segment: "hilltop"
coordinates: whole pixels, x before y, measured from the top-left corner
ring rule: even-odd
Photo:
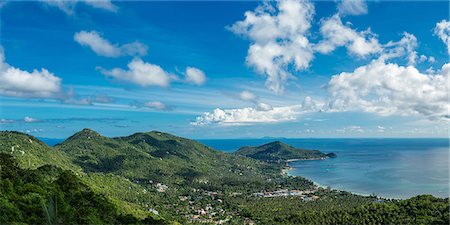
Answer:
[[[325,154],[318,150],[308,150],[304,149],[296,148],[285,143],[279,141],[275,141],[259,146],[255,147],[249,146],[242,147],[234,154],[250,157],[259,160],[270,162],[277,162],[288,161],[301,160],[322,159],[336,157],[335,153],[331,153]]]

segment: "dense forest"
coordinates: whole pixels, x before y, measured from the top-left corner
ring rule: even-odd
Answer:
[[[45,165],[35,169],[20,169],[15,159],[10,154],[0,153],[0,224],[22,223],[31,224],[143,224],[163,224],[164,220],[154,217],[149,217],[142,220],[128,214],[119,214],[113,204],[108,201],[103,195],[95,193],[88,187],[81,182],[72,172],[50,165]]]
[[[210,148],[195,141],[160,132],[137,133],[128,137],[108,138],[88,129],[84,129],[56,146],[50,147],[30,135],[16,132],[0,132],[0,188],[0,224],[7,224],[15,222],[31,224],[150,224],[166,223],[251,224],[449,224],[449,198],[442,199],[427,195],[418,196],[407,200],[392,200],[371,196],[361,196],[346,192],[317,187],[310,181],[301,177],[292,177],[282,173],[285,162],[263,161],[244,156],[224,153]]]

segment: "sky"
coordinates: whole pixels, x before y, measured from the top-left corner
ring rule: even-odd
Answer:
[[[111,1],[107,0],[87,1],[3,1],[0,5],[0,130],[14,130],[48,138],[66,138],[84,128],[91,128],[106,136],[121,136],[139,132],[157,130],[195,139],[283,137],[292,138],[339,137],[448,137],[450,68],[450,29],[448,1],[293,1],[266,2],[252,1]]]

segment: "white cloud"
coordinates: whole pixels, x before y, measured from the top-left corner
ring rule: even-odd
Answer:
[[[110,0],[82,0],[84,3],[95,8],[103,9],[109,11],[113,12],[117,12],[118,8],[116,5],[112,4],[112,1]]]
[[[403,32],[403,36],[400,40],[396,42],[390,41],[386,44],[382,47],[384,47],[384,51],[381,57],[385,60],[393,58],[401,57],[406,56],[409,65],[414,65],[418,59],[418,54],[416,50],[414,50],[418,47],[417,38],[413,35],[409,33],[405,32]],[[420,62],[420,57],[419,60]]]
[[[289,0],[285,1],[279,1],[275,7],[266,3],[258,7],[253,11],[247,11],[245,14],[245,19],[234,24],[228,28],[234,33],[248,38],[251,43],[248,50],[246,61],[248,65],[252,67],[259,73],[267,76],[266,85],[268,88],[278,94],[283,93],[285,81],[292,76],[288,68],[293,67],[294,71],[299,71],[308,68],[313,56],[311,46],[306,36],[308,31],[311,26],[311,22],[314,12],[314,7],[310,2]]]
[[[448,86],[450,73],[450,64],[443,65],[442,69],[435,74],[423,74],[411,65],[406,67],[391,63],[386,63],[383,59],[373,60],[370,64],[358,68],[351,72],[344,72],[332,77],[328,84],[328,91],[330,92],[331,98],[329,105],[330,110],[344,111],[361,110],[367,112],[375,113],[383,116],[394,115],[419,115],[424,116],[430,119],[449,119],[450,104],[448,100],[449,92]]]
[[[185,73],[185,78],[187,82],[192,83],[197,85],[201,85],[205,83],[206,79],[206,77],[203,71],[197,68],[193,67],[187,67]]]
[[[273,108],[270,104],[264,103],[259,101],[259,97],[257,95],[252,92],[245,90],[241,92],[240,92],[237,97],[241,100],[243,101],[250,102],[254,104],[254,108],[258,111],[268,111],[273,110]]]
[[[98,32],[94,31],[81,31],[74,34],[74,40],[83,46],[87,46],[98,55],[102,56],[111,57],[117,57],[126,55],[135,56],[142,56],[147,54],[148,48],[146,45],[141,43],[137,41],[130,43],[122,45],[115,44],[111,44],[108,40],[104,39]]]
[[[27,116],[23,118],[24,122],[29,123],[38,122],[38,120],[34,118]]]
[[[434,28],[434,33],[445,43],[447,47],[448,53],[450,56],[450,21],[442,20],[442,21],[437,23],[435,29]]]
[[[367,5],[364,0],[343,0],[339,3],[338,8],[338,10],[339,14],[343,16],[348,15],[358,15],[367,14],[368,11],[367,6]]]
[[[61,94],[61,79],[52,73],[45,69],[37,70],[36,69],[31,72],[25,71],[11,66],[6,63],[3,48],[0,47],[0,94],[2,95],[19,97],[36,98],[48,98],[55,97]]]
[[[239,99],[244,100],[242,101],[246,101],[255,102],[258,98],[255,94],[249,91],[243,90],[245,91],[240,92],[239,95]]]
[[[145,102],[144,105],[146,107],[159,110],[165,110],[169,108],[163,103],[159,101],[148,101],[150,102]]]
[[[249,107],[234,109],[223,109],[217,108],[211,112],[206,112],[202,115],[197,117],[195,121],[190,124],[198,126],[205,125],[209,125],[213,124],[229,126],[240,125],[260,124],[267,123],[274,123],[297,120],[300,114],[315,111],[317,110],[318,105],[323,106],[313,101],[308,95],[302,103],[303,104],[279,107],[273,107],[264,103],[259,103],[254,107]]]
[[[353,54],[357,56],[362,57],[372,54],[378,53],[382,51],[382,47],[373,33],[369,29],[360,32],[355,30],[351,28],[349,24],[344,25],[341,20],[340,16],[337,14],[329,18],[322,20],[320,29],[323,39],[313,48],[317,51],[324,54],[327,54],[333,51],[338,47],[345,46],[350,54]]]
[[[246,125],[258,123],[271,123],[296,120],[299,113],[298,108],[302,108],[299,104],[298,106],[276,107],[269,110],[258,110],[257,108],[249,107],[237,109],[227,109],[223,110],[218,108],[211,112],[205,112],[203,115],[196,118],[196,121],[191,123],[193,125],[207,125],[211,124],[226,125]]]
[[[80,3],[87,5],[91,7],[101,9],[112,12],[117,12],[118,8],[116,5],[112,4],[111,0],[72,0],[68,1],[64,0],[42,0],[44,1],[41,1],[50,6],[56,7],[61,10],[68,15],[72,15],[75,14],[75,10],[76,6]]]
[[[99,68],[104,75],[112,77],[118,80],[133,83],[143,87],[152,86],[156,86],[167,87],[173,79],[175,79],[173,75],[163,70],[160,66],[153,64],[145,62],[138,58],[134,58],[128,65],[128,70],[124,70],[120,68],[115,68],[111,70],[107,70]]]

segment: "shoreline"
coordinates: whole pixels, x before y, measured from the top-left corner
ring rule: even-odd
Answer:
[[[287,163],[299,161],[306,161],[319,160],[323,160],[331,158],[327,156],[326,157],[314,158],[303,158],[293,159],[285,160],[285,163]]]
[[[337,189],[330,186],[326,186],[319,183],[307,177],[299,175],[293,175],[288,171],[294,170],[294,167],[290,166],[289,163],[292,162],[300,161],[315,160],[324,160],[320,158],[316,158],[314,159],[293,159],[289,161],[287,160],[285,161],[286,165],[285,166],[282,170],[281,174],[286,176],[299,177],[305,178],[312,182],[313,184],[314,185],[320,188],[325,189],[329,188],[332,190],[349,192],[349,193],[366,197],[371,196],[371,194],[368,194],[351,191],[343,189]],[[407,198],[391,197],[387,197],[379,195],[376,195],[377,198],[389,200],[405,200],[410,198],[412,197]]]

